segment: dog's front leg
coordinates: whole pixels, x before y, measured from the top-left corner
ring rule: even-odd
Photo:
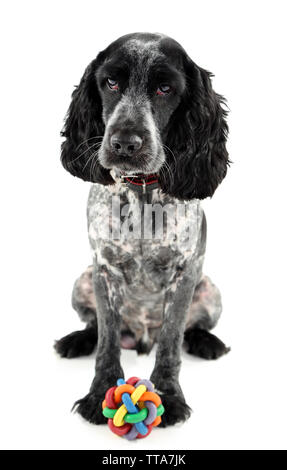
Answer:
[[[195,287],[195,277],[193,272],[187,273],[182,273],[178,279],[169,287],[166,292],[163,323],[160,335],[156,358],[155,366],[151,376],[151,380],[160,394],[166,411],[162,418],[162,426],[171,425],[189,418],[190,414],[190,409],[185,401],[183,393],[179,384],[179,376],[181,361],[181,353],[187,312],[192,299]]]
[[[93,279],[94,281],[94,290],[96,298],[98,329],[98,341],[96,359],[95,377],[92,383],[89,394],[75,403],[76,410],[87,420],[95,424],[99,424],[107,422],[102,413],[102,403],[106,391],[112,386],[116,385],[117,378],[124,377],[120,362],[120,308],[122,304],[122,299],[120,283],[104,266],[95,267]]]

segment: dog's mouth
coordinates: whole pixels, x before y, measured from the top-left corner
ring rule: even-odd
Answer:
[[[119,170],[122,174],[126,174],[130,173],[135,174],[153,174],[158,172],[163,164],[164,159],[160,156],[151,156],[148,152],[139,154],[139,155],[133,157],[126,155],[122,155],[118,156],[109,151],[105,151],[99,152],[99,161],[102,166],[107,169],[114,169]]]

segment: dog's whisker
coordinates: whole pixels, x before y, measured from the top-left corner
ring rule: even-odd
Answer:
[[[94,136],[92,137],[91,137],[83,141],[77,146],[76,151],[83,145],[90,141],[91,140],[98,139],[102,138],[101,139],[105,137],[103,136]]]
[[[99,159],[99,153],[97,150],[96,153],[95,151],[93,155],[93,159],[90,169],[90,178],[92,182],[93,180],[93,178],[92,177],[97,164]]]
[[[98,151],[97,150],[93,152],[92,152],[88,159],[83,168],[83,172],[84,171],[88,164],[94,159],[95,155],[97,155]]]
[[[78,156],[70,162],[68,163],[71,164],[78,160],[79,159],[84,155],[90,150],[91,150],[96,147],[100,147],[101,145],[101,143],[96,143],[90,146]]]
[[[172,183],[174,179],[174,175],[172,169],[170,165],[167,161],[164,162],[164,166],[167,170],[170,178],[171,183]]]
[[[172,183],[173,179],[173,174],[171,168],[169,164],[166,160],[162,161],[159,157],[158,155],[153,156],[153,157],[155,161],[158,161],[162,164],[161,165],[160,169],[166,169],[169,175],[170,180]],[[167,179],[166,178],[164,172],[163,173],[163,178]]]
[[[163,148],[168,150],[172,156],[174,160],[175,164],[176,162],[176,158],[173,151],[165,144],[162,144]]]

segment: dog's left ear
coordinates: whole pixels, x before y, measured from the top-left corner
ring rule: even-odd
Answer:
[[[97,160],[97,150],[100,144],[104,134],[105,128],[102,118],[102,104],[96,80],[96,71],[102,60],[103,52],[101,52],[96,59],[89,64],[85,71],[80,83],[72,93],[72,100],[68,110],[63,130],[61,135],[66,138],[61,147],[61,160],[64,168],[72,174],[84,180],[104,184],[113,184],[114,182],[109,170],[103,168]]]
[[[163,191],[177,198],[187,200],[195,198],[202,199],[212,196],[215,190],[225,176],[229,162],[226,147],[228,128],[226,121],[227,111],[223,108],[224,98],[213,91],[211,81],[212,74],[196,65],[189,57],[185,56],[185,70],[186,88],[180,104],[170,120],[166,141],[164,142],[171,152],[167,150],[166,155],[167,164],[162,169],[160,173],[160,180]]]

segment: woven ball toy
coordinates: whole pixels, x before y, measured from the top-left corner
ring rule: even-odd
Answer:
[[[137,377],[131,377],[126,382],[122,379],[117,379],[117,386],[112,387],[106,392],[105,399],[102,404],[103,414],[108,420],[108,425],[112,432],[129,440],[146,437],[149,435],[153,427],[161,423],[161,415],[165,412],[159,395],[154,392],[153,384],[148,380],[142,380]]]

